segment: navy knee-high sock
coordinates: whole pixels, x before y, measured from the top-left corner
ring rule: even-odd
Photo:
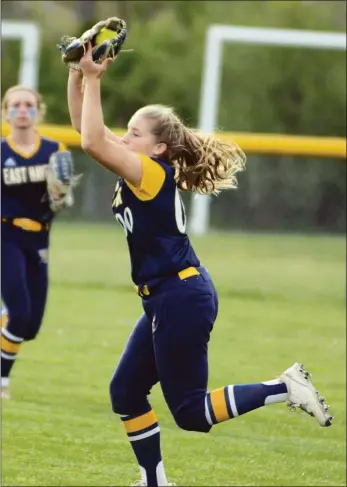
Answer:
[[[134,452],[141,470],[142,479],[148,487],[155,487],[167,485],[167,481],[161,455],[160,442],[160,430],[157,417],[152,409],[142,414],[130,416],[120,416]]]
[[[211,425],[236,417],[266,405],[281,402],[285,402],[287,398],[287,385],[276,379],[271,381],[250,384],[236,385],[231,385],[212,391],[206,395],[205,406],[205,413],[207,422]]]

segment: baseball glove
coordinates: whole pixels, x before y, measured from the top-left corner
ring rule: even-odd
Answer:
[[[127,33],[127,29],[125,21],[116,17],[111,17],[104,21],[100,21],[90,29],[84,32],[80,38],[65,36],[62,37],[60,42],[57,46],[62,54],[62,61],[70,68],[80,70],[79,65],[80,58],[85,54],[89,41],[94,49],[92,55],[94,62],[99,63],[103,62],[107,58],[115,58],[125,41]]]
[[[74,175],[74,167],[71,151],[59,151],[52,154],[49,159],[48,165],[46,169],[46,177],[47,189],[51,210],[55,212],[65,208],[73,206],[74,201],[73,190],[77,185],[82,175]]]

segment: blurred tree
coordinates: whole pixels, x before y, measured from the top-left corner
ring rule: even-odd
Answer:
[[[78,15],[81,20],[81,24],[88,23],[86,22],[91,23],[95,20],[96,16],[96,1],[94,0],[84,0],[83,2],[79,1],[75,1],[76,6],[77,4]]]
[[[84,0],[83,2],[75,0],[77,15],[79,22],[79,28],[78,32],[82,33],[83,32],[91,27],[95,23],[98,21],[96,6],[97,2],[94,0]],[[77,32],[75,35],[78,36]]]
[[[47,122],[69,123],[66,101],[66,70],[62,64],[55,45],[62,34],[78,35],[100,19],[116,15],[126,18],[129,28],[126,48],[133,48],[134,52],[121,54],[102,80],[105,120],[108,125],[125,126],[132,113],[141,106],[150,103],[171,104],[189,125],[196,126],[198,119],[203,55],[207,27],[212,23],[332,31],[346,31],[345,2],[253,1],[102,1],[49,2],[50,16],[55,20],[53,25],[45,20],[44,2],[9,2],[5,0],[2,4],[4,18],[23,18],[21,3],[26,5],[25,17],[35,19],[42,27],[42,45],[40,71],[40,88],[48,104]],[[224,46],[222,80],[218,122],[220,129],[319,135],[346,136],[346,54],[341,52],[229,44]],[[224,224],[230,220],[230,209],[232,205],[234,223],[239,218],[247,224],[258,228],[307,226],[314,225],[318,228],[345,230],[346,166],[342,163],[294,158],[262,158],[251,156],[249,160],[247,172],[241,178],[244,191],[227,193],[213,203],[215,223]],[[6,54],[2,60],[2,86],[3,90],[15,82],[18,73],[19,57],[18,43],[2,40],[2,49],[6,46]]]

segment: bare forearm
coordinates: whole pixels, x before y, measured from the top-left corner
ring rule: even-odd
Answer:
[[[101,94],[100,79],[94,77],[86,79],[83,102],[82,113],[82,118],[81,143],[83,150],[104,167],[114,173],[126,179],[137,187],[140,185],[142,176],[142,160],[137,154],[133,154],[125,148],[124,144],[111,140],[105,131],[101,101]]]
[[[101,94],[100,79],[94,78],[90,78],[85,81],[84,95],[82,109],[82,121],[81,125],[82,145],[90,147],[93,146],[105,138],[105,131],[104,122],[101,99]]]
[[[83,78],[79,72],[70,69],[69,74],[67,90],[68,105],[71,122],[73,128],[79,132],[81,132],[81,121],[82,113],[83,95],[82,90]]]
[[[82,87],[83,81],[83,77],[77,71],[70,70],[68,81],[67,93],[68,99],[68,105],[72,127],[81,134],[82,104],[83,106],[83,91]],[[104,125],[104,130],[105,136],[109,139],[119,143],[121,142],[121,138],[115,134],[108,128]]]

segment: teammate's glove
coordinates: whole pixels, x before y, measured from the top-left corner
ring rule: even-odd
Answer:
[[[73,189],[77,186],[78,182],[82,175],[74,175],[74,167],[71,151],[58,151],[51,154],[46,171],[47,190],[52,211],[56,212],[64,208],[73,206],[74,200],[73,193]]]
[[[114,59],[119,52],[126,39],[127,29],[125,21],[116,17],[111,17],[104,21],[100,21],[90,29],[84,32],[80,38],[65,36],[62,37],[60,42],[57,46],[62,54],[62,60],[68,67],[79,70],[79,62],[81,57],[85,54],[89,41],[93,48],[92,58],[94,62],[101,63],[107,58]]]

